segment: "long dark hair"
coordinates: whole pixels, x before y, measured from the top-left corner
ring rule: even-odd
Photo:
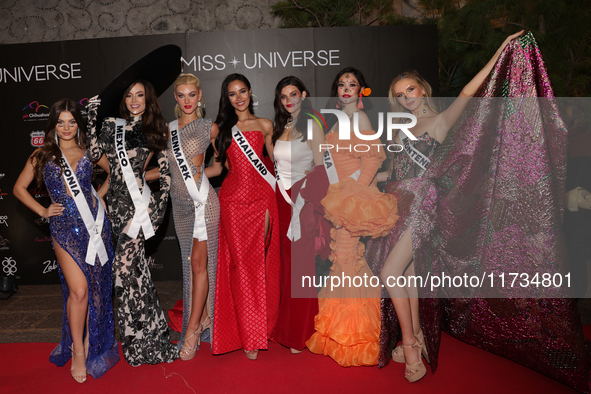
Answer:
[[[338,97],[338,86],[339,80],[341,76],[348,73],[353,74],[360,84],[359,89],[369,88],[364,76],[361,71],[355,68],[351,67],[346,67],[337,73],[336,77],[333,81],[331,88],[331,98],[327,104],[327,108],[334,108],[341,109],[341,103]],[[331,130],[334,125],[337,121],[336,116],[331,116],[328,125],[328,130]]]
[[[273,145],[280,138],[284,131],[285,126],[292,115],[286,110],[281,102],[281,91],[287,86],[294,85],[302,94],[306,91],[306,98],[310,98],[310,93],[302,81],[298,78],[294,76],[289,76],[280,80],[275,89],[274,109],[275,113],[272,141]],[[303,117],[304,109],[303,104],[304,98],[302,98],[302,106],[300,110],[299,117],[302,121],[297,122],[294,129],[298,132],[297,137],[301,137],[301,141],[307,141],[307,128],[306,130],[307,123]]]
[[[60,167],[60,176],[64,169],[60,163],[62,154],[56,141],[56,132],[55,128],[60,116],[62,112],[70,112],[77,123],[78,129],[75,139],[80,149],[86,149],[87,138],[86,135],[86,124],[81,113],[81,106],[71,99],[61,99],[54,103],[51,108],[49,114],[48,122],[45,129],[45,141],[44,146],[37,150],[31,157],[31,162],[34,168],[35,177],[39,186],[43,185],[43,169],[48,161],[53,160],[56,165]]]
[[[219,132],[216,138],[215,145],[219,155],[218,160],[223,164],[226,160],[226,152],[232,142],[231,129],[238,121],[238,116],[230,101],[227,89],[230,83],[237,80],[243,82],[247,87],[250,92],[251,88],[251,85],[249,81],[244,75],[235,73],[227,76],[222,83],[218,114],[215,121],[219,128]],[[254,116],[253,101],[251,96],[248,109]]]
[[[142,132],[147,140],[147,148],[156,153],[165,149],[167,144],[168,134],[167,125],[162,115],[160,105],[157,96],[151,83],[144,80],[137,80],[131,84],[124,93],[120,105],[119,110],[122,117],[127,120],[131,117],[130,113],[125,102],[126,97],[133,87],[139,83],[143,84],[144,88],[146,108],[142,116]]]

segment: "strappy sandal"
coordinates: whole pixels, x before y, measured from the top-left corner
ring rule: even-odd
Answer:
[[[401,344],[392,350],[392,361],[399,363],[405,363],[405,358],[402,346]],[[423,357],[424,357],[428,364],[430,364],[430,362],[427,350],[425,343],[424,336],[421,330],[415,337],[419,342],[421,346],[421,352]]]
[[[405,358],[402,345],[400,345],[395,348],[395,349],[392,350],[392,359],[394,362],[401,363],[405,363]]]
[[[408,381],[412,383],[417,381],[423,378],[426,374],[426,368],[422,361],[421,352],[422,348],[422,344],[416,339],[414,345],[402,345],[402,347],[411,348],[416,348],[419,359],[416,363],[410,364],[406,363],[405,377]]]
[[[195,332],[188,337],[186,337],[183,343],[183,345],[180,352],[180,359],[183,361],[188,361],[194,358],[196,354],[197,349],[199,345],[200,339],[200,328],[198,328]],[[194,346],[188,346],[184,344],[190,339],[197,335],[197,339]]]
[[[212,329],[211,331],[212,325],[212,321],[210,317],[209,316],[201,323],[200,328],[200,329],[197,341],[198,341],[198,346],[200,346],[201,341],[201,337],[204,332],[208,329],[210,329],[210,337],[212,337],[211,332],[212,334]],[[206,322],[208,318],[209,320],[209,321],[207,325],[205,325],[205,320]]]
[[[252,360],[257,360],[258,356],[258,349],[256,350],[248,350],[244,349],[244,352],[247,359]]]
[[[87,379],[87,375],[88,373],[86,369],[83,371],[75,371],[73,368],[73,360],[74,356],[85,356],[84,352],[77,353],[73,350],[73,346],[70,346],[71,353],[72,357],[72,366],[70,370],[72,378],[78,383],[84,383]]]

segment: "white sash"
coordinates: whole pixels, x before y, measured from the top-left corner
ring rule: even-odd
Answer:
[[[330,184],[333,184],[339,182],[338,176],[330,150],[326,147],[323,157],[323,162],[328,178]],[[355,180],[358,180],[360,173],[360,169],[355,172],[349,176]]]
[[[299,216],[301,209],[305,203],[304,199],[302,198],[299,192],[295,204],[291,199],[287,193],[281,180],[279,172],[277,166],[277,161],[275,161],[274,164],[277,186],[286,202],[291,205],[292,209],[292,213],[290,223],[287,234],[288,239],[295,242],[301,237],[300,219]],[[305,186],[306,182],[305,180],[301,188],[302,190]]]
[[[117,155],[123,176],[135,208],[135,212],[126,234],[132,238],[137,238],[140,229],[142,227],[145,239],[148,239],[155,235],[154,229],[149,216],[148,209],[151,194],[148,186],[142,174],[143,186],[143,190],[141,193],[125,148],[125,130],[126,120],[118,118],[116,119],[115,142]]]
[[[105,214],[103,206],[94,188],[91,186],[92,195],[96,198],[96,202],[98,205],[98,209],[96,221],[94,219],[90,208],[74,172],[62,151],[62,156],[60,163],[64,169],[63,174],[63,178],[66,185],[82,218],[89,235],[89,240],[85,262],[88,264],[94,266],[97,254],[103,267],[109,260],[107,252],[101,236]]]
[[[237,126],[232,127],[232,137],[234,141],[239,147],[253,167],[261,176],[272,188],[275,192],[276,184],[276,179],[269,172],[266,168],[263,162],[252,148],[247,140]]]
[[[408,136],[404,135],[405,136],[401,136],[401,141],[404,149],[413,162],[420,166],[424,171],[430,163],[430,159],[424,155],[419,151],[411,145],[410,140]]]
[[[200,190],[197,188],[196,181],[190,171],[190,168],[183,152],[178,129],[178,120],[170,122],[169,127],[171,138],[171,143],[173,155],[181,173],[189,194],[194,201],[195,211],[195,218],[194,223],[193,238],[197,238],[200,242],[207,240],[207,231],[205,219],[205,204],[208,198],[210,183],[201,166],[202,181]]]
[[[274,161],[274,167],[276,176],[276,180],[277,186],[279,189],[286,202],[292,206],[292,207],[296,207],[287,193],[281,180],[280,181],[280,176],[277,165],[277,161],[275,159]]]
[[[288,227],[287,238],[294,242],[301,238],[301,233],[300,214],[301,210],[305,204],[305,201],[301,195],[301,190],[305,188],[307,181],[306,179],[302,185],[297,197],[295,204],[291,205],[293,206],[292,215],[289,228]]]

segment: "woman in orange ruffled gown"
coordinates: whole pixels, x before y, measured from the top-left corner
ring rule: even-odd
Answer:
[[[319,313],[315,319],[315,332],[306,344],[311,352],[330,356],[342,366],[374,365],[378,363],[380,323],[380,290],[378,277],[374,277],[363,257],[365,246],[359,242],[360,236],[380,237],[388,233],[397,220],[396,200],[393,196],[380,193],[375,184],[374,178],[386,155],[374,145],[368,152],[356,152],[354,146],[358,144],[368,145],[351,131],[351,139],[342,141],[339,137],[339,128],[337,123],[326,136],[339,181],[332,184],[322,202],[326,212],[325,216],[333,223],[330,259],[333,263],[330,276],[319,294]],[[332,85],[331,97],[335,97],[336,107],[347,115],[352,122],[354,113],[358,113],[358,124],[362,134],[367,135],[373,134],[368,116],[362,111],[361,96],[369,90],[361,72],[353,68],[345,68],[338,73]]]

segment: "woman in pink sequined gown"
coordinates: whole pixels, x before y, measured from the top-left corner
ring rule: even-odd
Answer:
[[[416,274],[413,260],[412,225],[412,217],[398,222],[393,232],[398,233],[398,238],[390,244],[391,250],[384,263],[380,276],[390,295],[400,326],[403,344],[392,351],[392,360],[406,364],[405,378],[410,382],[414,382],[425,376],[426,369],[422,361],[421,354],[429,363],[429,357],[421,328],[419,313],[419,304],[417,288],[413,286],[402,287],[389,285],[388,278],[410,277]],[[394,112],[400,112],[400,109],[413,114],[418,121],[411,131],[421,144],[434,146],[438,143],[442,143],[468,103],[468,99],[474,95],[491,71],[496,61],[507,44],[523,32],[519,32],[507,38],[484,68],[464,88],[457,99],[444,111],[440,113],[435,112],[429,103],[430,87],[416,72],[402,73],[391,82],[389,94]],[[419,169],[412,177],[420,176],[420,167],[411,162],[411,168]],[[398,174],[394,168],[395,177],[406,179],[407,174]],[[396,138],[396,143],[403,145],[401,132]],[[384,181],[387,174],[381,173],[378,179]],[[397,154],[402,155],[409,153],[404,151]],[[433,154],[432,148],[427,154]]]

